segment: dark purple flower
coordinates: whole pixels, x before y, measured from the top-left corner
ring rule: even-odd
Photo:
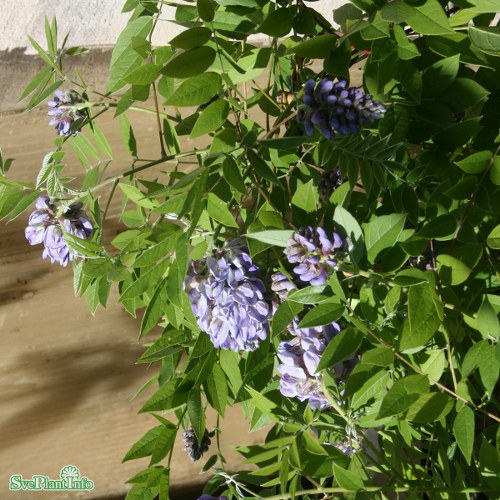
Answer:
[[[356,87],[347,88],[347,83],[344,79],[334,82],[328,78],[323,78],[318,84],[312,79],[307,82],[304,88],[304,94],[302,98],[303,105],[298,109],[297,121],[304,125],[307,135],[313,135],[314,125],[318,127],[323,135],[327,138],[331,138],[336,131],[343,135],[351,133],[358,133],[363,125],[370,124],[382,117],[386,110],[385,106],[378,101],[374,101],[369,94],[365,94]]]
[[[310,407],[315,410],[324,408],[329,405],[329,401],[322,388],[323,382],[322,375],[317,373],[317,368],[323,352],[329,342],[340,330],[339,324],[335,323],[322,327],[308,328],[298,328],[298,319],[289,326],[289,331],[294,336],[292,340],[280,343],[278,347],[278,357],[281,362],[277,368],[280,379],[280,392],[287,397],[294,397],[302,401],[307,400]]]
[[[44,243],[43,259],[50,258],[51,263],[58,262],[64,267],[71,261],[75,259],[75,254],[71,252],[65,240],[62,225],[66,231],[79,238],[86,239],[91,236],[93,229],[93,224],[82,209],[82,204],[79,202],[71,204],[67,210],[61,215],[57,215],[57,207],[45,196],[40,196],[36,202],[36,209],[30,216],[28,222],[28,226],[25,230],[25,235],[30,245]]]
[[[342,176],[342,175],[338,167],[333,170],[329,171],[325,171],[322,176],[322,180],[319,182],[318,187],[319,196],[322,203],[326,204],[335,190],[348,180],[347,176]]]
[[[196,461],[200,459],[206,451],[208,451],[210,444],[211,444],[210,435],[206,429],[201,442],[199,442],[193,429],[191,428],[182,433],[182,438],[184,446],[183,450],[187,452],[190,459]]]
[[[55,126],[58,134],[62,136],[70,134],[71,125],[78,119],[85,117],[85,113],[81,110],[77,109],[76,104],[83,102],[79,94],[74,91],[64,92],[60,90],[56,90],[53,100],[48,102],[48,104],[51,109],[47,114],[52,117],[49,123],[50,126]],[[76,135],[78,131],[74,131],[72,135]]]
[[[237,351],[244,350],[248,351],[256,349],[260,341],[266,339],[270,314],[270,307],[264,298],[265,288],[263,283],[258,277],[259,269],[253,262],[241,240],[237,240],[227,243],[224,248],[215,251],[203,260],[190,262],[189,269],[184,284],[184,288],[190,299],[193,312],[202,331],[209,334],[215,347]]]
[[[332,233],[331,239],[327,235],[324,229],[320,227],[317,228],[307,227],[301,229],[293,234],[285,250],[285,254],[289,262],[298,264],[293,270],[298,276],[300,280],[308,282],[312,285],[317,286],[321,285],[327,280],[329,268],[335,268],[337,263],[334,257],[346,250],[346,241],[341,238],[338,234]]]

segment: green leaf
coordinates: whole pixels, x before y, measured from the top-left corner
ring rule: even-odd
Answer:
[[[195,26],[197,27],[190,28],[184,31],[175,37],[170,41],[170,45],[176,48],[185,49],[189,49],[201,46],[205,44],[211,37],[212,31],[208,28],[200,26]]]
[[[453,425],[453,433],[459,448],[467,462],[470,466],[474,443],[475,427],[475,419],[473,410],[469,406],[464,406],[456,415]]]
[[[469,37],[474,46],[485,52],[490,53],[497,56],[500,55],[500,27],[496,26],[469,26],[468,31]]]
[[[199,116],[193,127],[192,131],[190,135],[190,139],[202,136],[216,130],[224,124],[229,113],[230,107],[228,101],[221,99],[219,99],[206,107]]]
[[[453,407],[453,401],[447,394],[441,393],[428,393],[420,396],[415,403],[413,403],[406,414],[406,419],[413,422],[423,424],[433,422],[442,418],[448,414]]]
[[[342,331],[333,338],[328,344],[322,355],[316,371],[317,372],[334,365],[349,358],[349,356],[359,348],[364,337],[363,333],[357,330],[349,328]]]
[[[207,399],[212,407],[224,418],[225,408],[228,402],[228,389],[226,376],[220,366],[217,363],[212,366],[212,371],[207,378],[205,383]]]
[[[414,286],[409,289],[408,296],[408,319],[405,324],[400,342],[400,350],[406,350],[413,349],[425,345],[433,336],[441,324],[440,315],[436,303],[436,292],[429,283]]]
[[[287,35],[291,29],[293,20],[291,11],[286,6],[275,10],[268,15],[257,30],[271,37],[282,37]]]
[[[160,462],[170,452],[174,445],[177,432],[177,427],[166,420],[162,419],[169,424],[168,426],[164,425],[159,435],[156,440],[151,456],[150,465]]]
[[[407,269],[402,271],[398,272],[394,279],[394,283],[401,287],[405,287],[414,286],[428,282],[428,280],[424,272],[418,269]]]
[[[183,285],[187,270],[188,262],[188,242],[187,244],[188,236],[185,232],[178,240],[176,247],[176,253],[175,258],[169,269],[167,280],[167,289],[169,301],[178,307],[182,307],[183,303],[182,298],[183,290]]]
[[[444,285],[452,285],[452,286],[460,284],[467,280],[472,271],[465,263],[458,259],[449,255],[441,254],[437,256],[438,272],[439,276]]]
[[[299,43],[287,49],[287,53],[292,54],[296,54],[302,57],[317,59],[325,59],[335,47],[337,38],[335,35],[325,34],[327,35],[320,35]]]
[[[457,225],[457,220],[453,215],[447,214],[443,214],[429,221],[417,234],[417,236],[429,239],[447,240],[451,238],[455,233]]]
[[[461,169],[467,173],[472,174],[478,174],[482,172],[487,168],[490,161],[493,155],[491,151],[485,150],[473,154],[460,161],[455,162]]]
[[[382,401],[378,415],[378,419],[399,414],[407,410],[421,395],[429,390],[429,383],[427,379],[420,375],[411,375],[397,380],[387,393]]]
[[[500,224],[499,224],[490,232],[487,238],[487,243],[490,248],[495,249],[500,249]]]
[[[287,300],[294,302],[305,304],[316,304],[332,298],[328,295],[324,295],[323,292],[327,286],[323,285],[324,286],[309,286],[305,288],[298,290],[291,290],[288,295]]]
[[[279,306],[272,319],[272,330],[274,335],[278,335],[282,333],[292,322],[298,313],[303,309],[303,305],[291,302],[285,301]]]
[[[120,115],[119,118],[120,128],[122,140],[129,154],[134,157],[137,157],[137,149],[136,140],[132,128],[128,119],[125,115]]]
[[[207,201],[207,211],[209,216],[218,222],[223,224],[228,227],[232,227],[237,228],[239,227],[234,218],[231,212],[228,207],[227,203],[222,200],[213,193],[209,193]]]
[[[187,413],[192,426],[198,440],[198,442],[201,442],[203,438],[206,429],[205,424],[205,413],[202,405],[201,394],[199,389],[192,389],[189,393],[187,403]]]
[[[401,214],[382,215],[371,221],[364,226],[365,241],[368,260],[373,263],[382,250],[393,247],[402,232],[405,219],[405,215]]]
[[[162,280],[157,286],[151,299],[147,306],[142,319],[139,338],[143,336],[156,326],[164,311],[165,305],[168,299],[166,292],[166,281]]]
[[[290,151],[294,152],[303,144],[311,142],[311,138],[307,137],[294,137],[290,136],[288,137],[282,137],[271,139],[266,139],[258,142],[263,148],[274,149],[285,151]]]
[[[349,240],[349,251],[355,263],[360,261],[364,254],[365,247],[364,243],[363,232],[356,219],[345,209],[339,205],[335,209],[333,220],[344,229],[345,233]]]
[[[132,37],[139,37],[146,38],[151,30],[152,24],[152,18],[145,16],[130,21],[125,28],[120,34],[116,43],[113,49],[110,66],[110,75],[107,88],[107,92],[111,93],[115,92],[124,86],[126,82],[122,79],[133,70],[141,65],[143,57],[134,50],[132,46]]]
[[[273,410],[276,408],[276,404],[265,396],[260,392],[245,384],[245,388],[252,399],[255,405],[259,410],[270,418],[274,421],[278,420],[277,416],[273,414]]]
[[[467,78],[462,78],[458,77],[453,83],[439,99],[446,104],[455,112],[460,112],[472,107],[488,96],[491,93],[474,80]]]
[[[291,201],[293,205],[298,207],[309,213],[310,213],[316,210],[318,205],[319,199],[319,195],[317,187],[312,179],[306,183],[303,183],[299,178],[298,182],[297,187]]]
[[[178,78],[187,78],[199,75],[207,70],[215,60],[216,54],[215,50],[207,46],[201,46],[181,53],[168,61],[166,65],[161,69],[161,73],[167,76]]]
[[[196,106],[208,102],[213,96],[218,94],[222,86],[222,79],[218,73],[208,72],[203,74],[189,79],[183,82],[165,102],[165,105],[169,105],[179,107],[185,107]]]
[[[200,18],[205,21],[209,22],[213,21],[215,12],[214,4],[212,0],[197,0],[197,8]]]
[[[0,219],[6,217],[14,208],[19,202],[23,196],[23,191],[12,187],[7,186],[2,184],[0,187]]]
[[[299,328],[310,328],[312,327],[328,325],[337,320],[341,317],[346,307],[337,301],[332,300],[331,302],[326,302],[318,305],[309,311],[299,323]]]
[[[401,0],[396,0],[383,6],[381,13],[383,19],[397,23],[404,23],[410,25],[416,32],[426,35],[437,35],[454,33],[449,24],[448,19],[443,9],[437,0],[427,0],[420,5],[411,6]]]
[[[133,70],[122,78],[128,84],[143,86],[144,85],[149,85],[155,81],[159,74],[161,68],[159,65],[152,63],[147,63]]]
[[[119,187],[125,195],[129,199],[136,204],[144,208],[151,210],[156,208],[156,204],[150,199],[145,196],[148,196],[133,185],[123,183],[119,183]]]
[[[423,74],[422,82],[424,86],[424,92],[426,97],[440,96],[446,89],[450,87],[455,80],[459,70],[460,60],[460,55],[456,53],[456,55],[438,60]]]
[[[148,456],[152,454],[156,443],[162,431],[165,427],[163,425],[159,425],[146,432],[146,434],[132,446],[123,459],[121,463],[131,460],[141,458]]]
[[[468,118],[457,123],[454,123],[443,130],[435,134],[433,137],[434,142],[442,148],[449,150],[453,150],[458,147],[465,145],[474,135],[478,129],[481,117]]]
[[[334,478],[341,488],[350,491],[359,491],[363,489],[364,485],[362,480],[359,475],[352,472],[348,470],[342,468],[335,463],[333,466],[333,472]]]
[[[346,394],[352,395],[351,403],[351,407],[355,409],[359,408],[369,402],[372,398],[376,398],[380,397],[388,383],[390,378],[388,372],[372,365],[364,365],[360,364],[353,372],[348,379],[346,387]]]
[[[500,335],[500,323],[497,314],[490,303],[487,296],[485,296],[477,314],[477,324],[480,332],[485,339],[492,338],[490,337],[496,338]]]
[[[266,161],[253,150],[249,149],[247,152],[247,158],[251,165],[254,169],[256,174],[276,185],[281,186],[281,182]]]
[[[265,231],[250,233],[246,233],[244,236],[248,238],[263,242],[273,246],[283,247],[284,249],[287,245],[288,241],[292,236],[293,232],[292,230],[269,230]]]
[[[238,165],[232,156],[227,156],[223,163],[223,174],[225,179],[229,185],[241,193],[246,195],[246,187],[241,173]]]

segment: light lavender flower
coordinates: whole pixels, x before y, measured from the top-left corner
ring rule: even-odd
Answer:
[[[36,209],[30,216],[28,222],[28,226],[25,230],[25,235],[30,245],[44,243],[43,259],[50,258],[51,263],[57,262],[64,267],[71,261],[75,259],[75,254],[71,253],[68,245],[64,238],[63,225],[67,232],[79,238],[86,239],[91,236],[93,229],[93,224],[82,209],[82,203],[78,202],[71,204],[68,209],[61,215],[57,216],[57,208],[55,204],[51,203],[49,198],[45,196],[40,196],[36,202]]]
[[[259,269],[253,262],[241,240],[234,240],[201,261],[191,261],[184,284],[184,288],[190,299],[193,312],[202,331],[209,334],[212,342],[216,348],[230,349],[237,352],[241,350],[251,351],[257,348],[260,341],[266,339],[270,314],[270,307],[264,298],[265,288],[263,283],[258,277]]]
[[[69,134],[73,123],[78,119],[85,117],[85,113],[81,110],[77,109],[76,104],[83,102],[81,96],[74,91],[64,92],[60,90],[56,90],[53,100],[48,102],[49,107],[51,108],[47,114],[53,118],[49,121],[49,126],[55,126],[58,135],[64,136]],[[72,135],[76,135],[79,131],[74,131]]]
[[[287,245],[285,253],[289,262],[299,264],[293,268],[294,273],[298,275],[300,280],[308,282],[312,285],[317,286],[321,285],[327,280],[328,276],[329,268],[335,268],[337,263],[334,258],[336,254],[341,254],[346,248],[346,241],[340,237],[337,233],[332,233],[331,240],[327,235],[324,229],[320,227],[317,228],[307,227],[294,232]]]
[[[278,357],[281,362],[277,368],[280,379],[280,392],[287,397],[294,397],[302,401],[307,400],[310,407],[314,410],[324,408],[329,405],[329,401],[323,390],[323,378],[321,374],[316,373],[323,352],[329,342],[340,330],[339,324],[335,323],[322,327],[306,328],[298,328],[298,319],[289,326],[289,331],[294,336],[292,340],[280,343],[278,347]]]

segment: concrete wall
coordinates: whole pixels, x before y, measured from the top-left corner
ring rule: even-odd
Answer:
[[[27,33],[39,42],[45,40],[44,29],[44,20],[45,14],[50,18],[56,15],[60,32],[63,36],[70,31],[69,45],[99,46],[112,45],[128,20],[129,14],[120,14],[125,1],[119,0],[0,0],[1,15],[0,46],[0,51],[11,50],[19,48],[26,48],[26,54],[32,54],[36,53],[31,47],[27,38]],[[162,17],[165,21],[160,23],[157,28],[154,39],[154,44],[165,44],[182,29],[167,20],[173,18],[174,8],[164,6]],[[318,2],[309,2],[308,5],[322,13],[328,19],[332,19],[333,9],[343,4],[346,0],[322,0]]]
[[[84,46],[92,50],[76,58],[67,58],[65,70],[70,72],[75,66],[91,87],[104,90],[107,82],[109,63],[112,47],[131,14],[120,12],[125,0],[0,0],[0,112],[23,110],[26,103],[17,101],[24,88],[44,65],[29,42],[28,35],[35,39],[42,47],[46,47],[44,27],[44,18],[56,16],[60,41],[69,32],[68,46]],[[155,45],[167,44],[183,28],[168,20],[174,17],[174,7],[164,7],[161,18],[154,33],[153,41]],[[332,20],[334,8],[343,4],[347,0],[322,0],[307,4],[322,13],[325,18]],[[268,39],[264,36],[257,36],[263,44]]]

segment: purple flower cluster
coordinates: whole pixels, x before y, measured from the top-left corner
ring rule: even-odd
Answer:
[[[64,136],[70,133],[71,125],[78,119],[86,117],[83,111],[76,109],[76,104],[83,102],[80,96],[75,91],[64,92],[60,90],[56,90],[53,100],[48,102],[49,107],[51,108],[47,115],[52,117],[49,123],[50,126],[55,126],[58,135]],[[76,135],[77,131],[73,133]]]
[[[191,428],[182,433],[182,438],[184,446],[183,450],[187,452],[189,457],[192,461],[196,461],[200,459],[203,455],[208,450],[211,443],[210,435],[206,429],[201,442],[199,442],[193,429]]]
[[[299,328],[297,319],[288,328],[294,337],[292,340],[280,343],[278,347],[278,357],[281,362],[277,368],[280,377],[280,392],[287,397],[294,397],[302,401],[308,400],[309,406],[314,410],[324,408],[330,404],[322,388],[322,376],[316,373],[321,356],[328,343],[340,330],[339,324],[335,323],[322,327],[306,328]]]
[[[335,254],[346,250],[346,241],[337,234],[333,232],[331,240],[327,235],[324,229],[320,227],[317,228],[307,227],[294,232],[286,247],[285,251],[288,261],[293,264],[298,264],[293,270],[301,280],[316,286],[322,285],[327,280],[329,268],[335,268],[336,265]]]
[[[304,105],[299,108],[297,118],[298,122],[303,124],[307,135],[313,135],[314,125],[318,126],[322,134],[327,138],[331,138],[335,131],[343,135],[351,133],[358,133],[362,126],[373,122],[381,118],[386,110],[385,106],[378,101],[374,101],[371,96],[354,87],[347,88],[347,83],[344,79],[334,82],[329,78],[325,77],[317,85],[315,80],[311,79],[306,83],[302,100]]]
[[[184,288],[190,298],[191,306],[201,330],[209,334],[212,342],[216,348],[230,349],[237,352],[241,350],[251,351],[257,348],[260,340],[264,340],[267,336],[270,307],[264,298],[265,286],[258,276],[260,270],[253,262],[241,240],[234,240],[203,260],[190,262],[188,274],[185,279]]]
[[[318,191],[321,202],[324,204],[328,203],[331,196],[335,190],[348,180],[347,176],[342,176],[342,175],[338,167],[331,171],[325,171],[322,176],[322,178],[318,185]]]
[[[25,230],[25,235],[30,245],[44,243],[43,259],[50,258],[51,263],[57,262],[64,267],[71,261],[75,259],[75,255],[71,253],[67,243],[64,238],[63,225],[67,232],[81,239],[86,239],[91,236],[93,229],[93,224],[82,209],[82,203],[79,202],[71,204],[68,209],[60,216],[57,215],[57,207],[50,202],[49,198],[45,196],[40,196],[36,202],[36,210],[29,216],[28,226]]]

